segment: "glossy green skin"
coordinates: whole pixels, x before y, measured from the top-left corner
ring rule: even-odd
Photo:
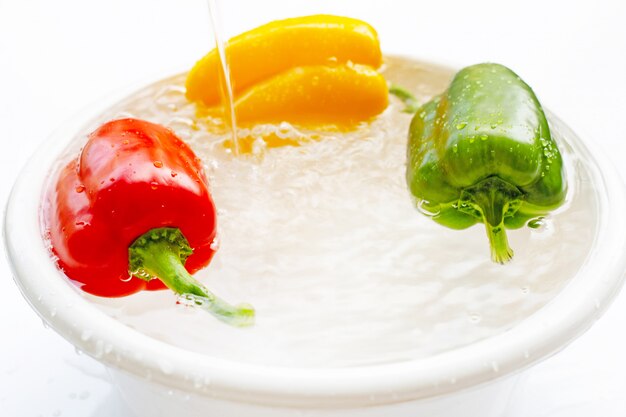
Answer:
[[[461,229],[486,220],[479,206],[470,201],[476,185],[485,179],[494,177],[502,180],[507,191],[497,192],[505,201],[502,214],[505,228],[517,228],[523,226],[529,219],[543,215],[563,203],[566,193],[566,183],[561,155],[551,136],[546,118],[539,102],[530,87],[508,68],[498,64],[487,63],[467,67],[456,74],[448,89],[444,93],[421,107],[414,116],[409,130],[407,181],[411,192],[423,210],[432,214],[435,221],[450,228]]]

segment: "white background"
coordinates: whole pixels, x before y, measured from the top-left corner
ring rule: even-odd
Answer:
[[[227,35],[270,19],[292,14],[326,11],[362,17],[377,27],[384,49],[459,66],[490,60],[508,65],[521,75],[535,90],[542,101],[585,139],[599,142],[626,179],[626,2],[622,1],[431,1],[263,1],[225,0],[230,4],[223,8]],[[25,1],[0,0],[0,201],[4,204],[21,166],[53,129],[85,106],[121,87],[151,81],[158,77],[188,68],[212,46],[205,1],[201,0]],[[87,357],[77,355],[69,344],[44,326],[16,289],[4,257],[0,266],[0,415],[8,417],[48,416],[89,417],[126,417],[130,415],[108,380],[102,365]],[[533,368],[513,399],[506,417],[622,417],[626,415],[626,292],[622,292],[605,316],[585,335],[556,356]]]

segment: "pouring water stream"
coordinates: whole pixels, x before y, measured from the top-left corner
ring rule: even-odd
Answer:
[[[221,15],[219,7],[219,0],[207,0],[211,25],[216,45],[220,59],[221,67],[220,82],[221,86],[222,102],[226,122],[229,124],[232,135],[232,141],[234,145],[233,151],[235,155],[239,155],[239,147],[237,133],[237,129],[233,90],[230,75],[228,61],[226,55],[226,45],[227,41],[223,39],[223,29],[221,25]]]

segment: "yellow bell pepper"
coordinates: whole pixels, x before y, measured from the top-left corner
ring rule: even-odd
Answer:
[[[238,123],[279,123],[284,120],[301,125],[312,126],[330,124],[349,126],[371,118],[384,110],[388,104],[387,84],[383,76],[369,67],[358,65],[345,65],[327,66],[314,66],[296,67],[256,85],[235,100],[235,111]]]
[[[234,37],[227,42],[226,51],[233,91],[236,96],[255,84],[294,67],[302,66],[352,62],[378,68],[383,60],[376,31],[368,23],[352,18],[327,15],[314,15],[271,22]],[[208,106],[219,105],[221,100],[220,85],[220,58],[218,52],[214,49],[198,62],[190,72],[186,81],[187,97],[192,101],[199,101]]]

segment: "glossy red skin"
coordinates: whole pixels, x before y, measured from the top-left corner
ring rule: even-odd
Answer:
[[[91,134],[80,155],[61,170],[55,186],[49,193],[49,209],[44,215],[54,254],[58,257],[58,266],[86,292],[103,297],[120,297],[146,289],[151,290],[165,288],[157,278],[149,282],[134,277],[129,280],[128,267],[128,248],[135,239],[151,229],[168,226],[179,228],[192,247],[193,253],[186,261],[185,267],[191,274],[208,264],[214,252],[210,246],[216,235],[216,220],[215,207],[208,190],[208,184],[200,161],[189,147],[170,130],[162,126],[137,119],[122,119],[106,123]]]

